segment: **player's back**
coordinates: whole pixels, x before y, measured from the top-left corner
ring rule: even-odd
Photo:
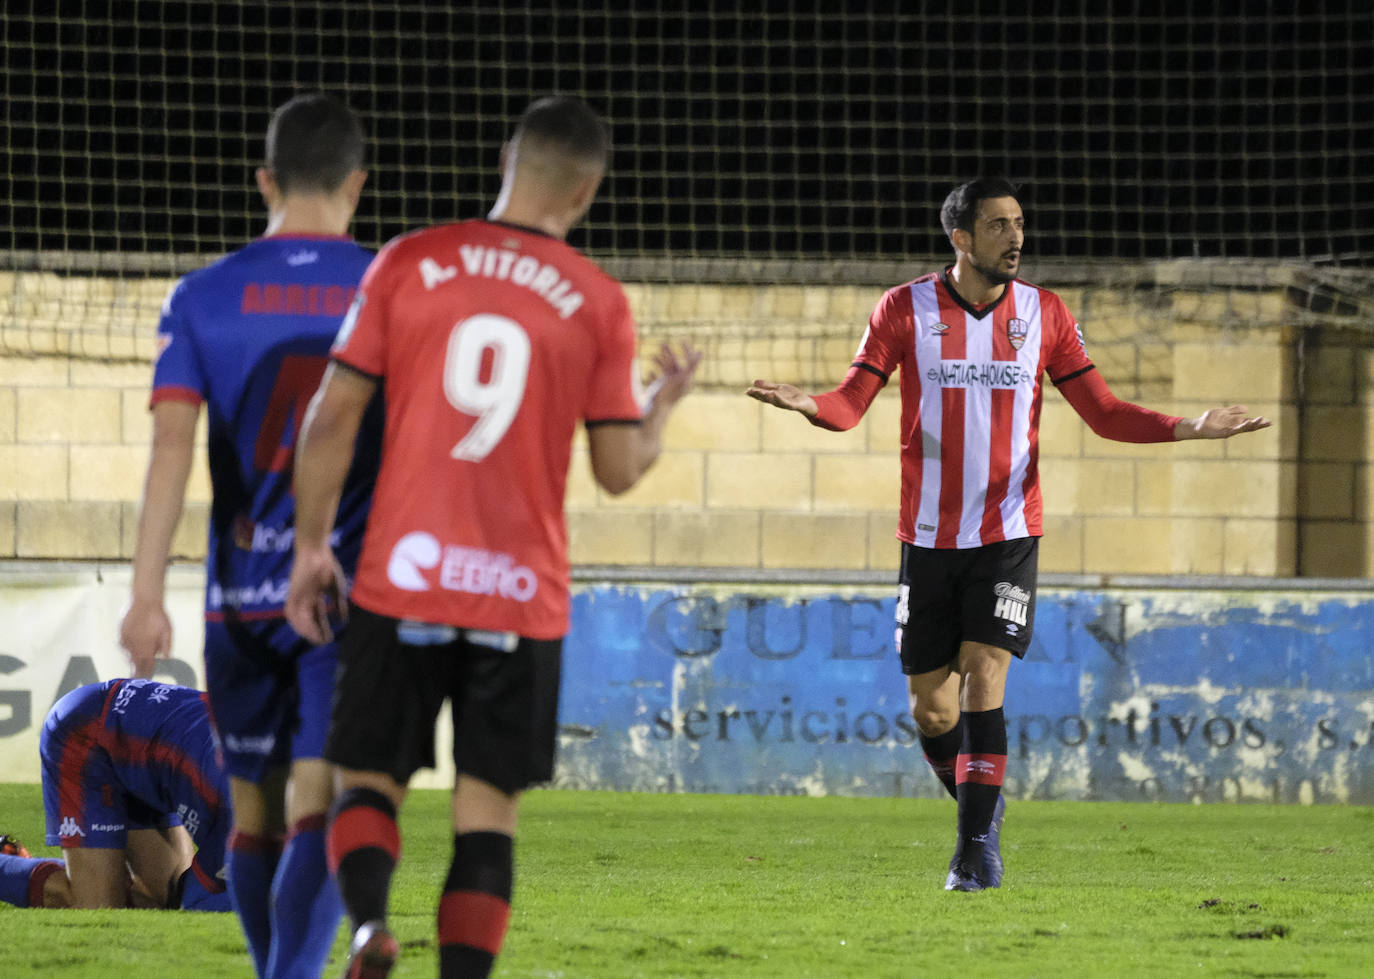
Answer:
[[[43,731],[44,753],[53,758],[60,752],[72,762],[59,766],[61,770],[80,770],[76,760],[95,750],[107,753],[120,782],[118,788],[160,813],[196,813],[191,823],[222,819],[229,806],[227,778],[219,761],[203,692],[189,688],[145,679],[119,679],[79,687],[58,700],[46,718]],[[194,837],[200,826],[186,826]]]
[[[328,352],[371,254],[346,237],[279,236],[260,239],[182,280],[167,301],[159,334],[160,352],[155,371],[153,401],[177,399],[206,404],[213,497],[209,547],[210,605],[251,615],[279,612],[289,567],[294,525],[291,477],[294,444],[307,406],[327,367]],[[378,414],[360,436],[358,455],[339,510],[340,558],[348,568],[355,562],[377,459],[380,419]]]
[[[615,281],[564,242],[525,228],[485,221],[470,221],[404,236],[385,248],[365,281],[357,320],[343,329],[335,357],[360,370],[385,377],[387,388],[385,459],[354,594],[362,605],[383,614],[551,637],[566,631],[566,541],[562,505],[573,437],[578,422],[637,422],[633,324],[623,291]]]

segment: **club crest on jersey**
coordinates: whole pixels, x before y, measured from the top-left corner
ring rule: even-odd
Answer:
[[[1007,333],[1010,344],[1014,350],[1021,350],[1029,333],[1029,322],[1019,318],[1012,318],[1007,323]]]

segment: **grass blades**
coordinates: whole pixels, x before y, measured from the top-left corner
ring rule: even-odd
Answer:
[[[1140,976],[1333,977],[1374,975],[1374,808],[1011,802],[1002,835],[1007,878],[1001,891],[949,894],[941,889],[954,835],[954,804],[932,800],[653,795],[540,791],[529,795],[523,808],[512,926],[495,975],[511,977],[789,977],[984,976],[1011,977]],[[79,977],[139,972],[206,978],[252,974],[233,916],[151,912],[19,911],[0,904],[0,973]],[[391,926],[404,946],[396,976],[435,976],[434,910],[452,845],[444,793],[415,792],[403,812],[404,853],[393,887]],[[1,831],[18,833],[38,855],[43,834],[39,787],[0,784]],[[345,937],[342,929],[327,975],[342,967]]]

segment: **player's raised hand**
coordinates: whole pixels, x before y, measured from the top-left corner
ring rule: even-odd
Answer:
[[[119,643],[128,654],[133,668],[133,676],[137,678],[151,678],[158,658],[168,658],[170,654],[172,630],[170,621],[161,603],[135,601],[126,612],[119,629]]]
[[[689,343],[682,343],[680,352],[674,349],[671,344],[664,342],[654,357],[656,373],[648,388],[648,403],[660,404],[665,408],[671,407],[691,389],[697,369],[704,355]]]
[[[793,385],[782,383],[775,383],[757,378],[745,393],[752,398],[777,407],[800,412],[808,417],[814,417],[818,411],[818,407],[814,399]]]
[[[334,635],[330,614],[334,610],[342,620],[347,618],[347,582],[343,570],[329,548],[304,548],[297,544],[288,586],[288,593],[284,610],[288,622],[297,633],[310,642],[317,645],[333,641]]]
[[[1270,427],[1272,423],[1262,416],[1250,417],[1247,408],[1241,404],[1211,409],[1195,419],[1187,419],[1179,425],[1184,438],[1205,439],[1217,439],[1228,438],[1238,434],[1254,431]]]

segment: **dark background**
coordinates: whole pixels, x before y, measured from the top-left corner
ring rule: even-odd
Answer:
[[[1044,256],[1137,259],[1180,257],[1288,258],[1352,266],[1374,265],[1374,67],[1374,4],[1364,0],[1315,4],[1155,2],[722,3],[444,5],[417,3],[46,2],[7,0],[0,21],[3,45],[0,249],[208,254],[226,251],[262,230],[263,214],[251,177],[271,108],[298,92],[321,87],[342,95],[363,115],[372,143],[371,175],[355,232],[370,246],[412,226],[482,214],[497,192],[496,154],[512,120],[532,98],[555,91],[583,95],[610,119],[618,149],[600,202],[573,242],[595,254],[888,259],[946,253],[937,208],[952,185],[981,171],[1022,180],[1032,251]]]

